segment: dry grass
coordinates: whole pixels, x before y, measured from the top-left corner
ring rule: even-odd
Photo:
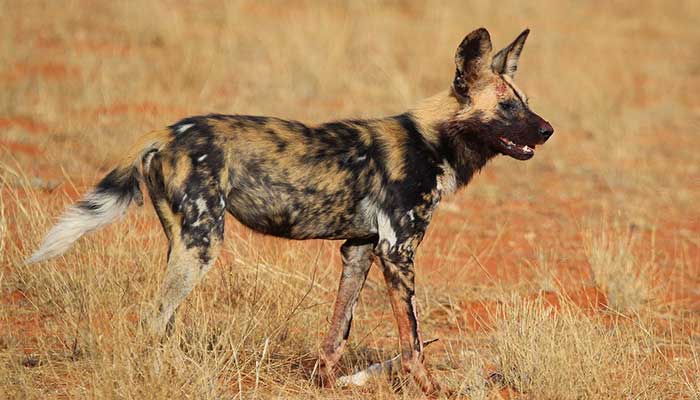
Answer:
[[[399,112],[450,84],[455,46],[469,30],[486,25],[498,49],[528,25],[532,30],[516,77],[537,111],[551,121],[558,133],[526,164],[503,158],[493,161],[468,189],[444,201],[419,252],[417,274],[419,303],[425,339],[441,338],[427,350],[427,362],[447,387],[476,399],[700,398],[700,341],[700,192],[696,145],[700,116],[698,2],[656,3],[469,2],[262,2],[246,1],[61,2],[0,0],[0,223],[0,398],[414,398],[420,393],[404,376],[380,378],[364,389],[331,390],[314,387],[311,375],[320,340],[326,328],[339,274],[338,243],[284,241],[253,234],[229,218],[225,253],[180,309],[174,335],[158,347],[147,343],[137,319],[150,305],[163,273],[166,242],[150,205],[132,210],[123,221],[80,241],[66,256],[28,268],[19,266],[64,206],[111,168],[125,147],[143,132],[172,123],[185,115],[210,112],[266,114],[314,122],[335,118],[381,116]],[[363,293],[342,367],[346,373],[397,354],[396,335],[381,276],[374,268]],[[504,387],[486,379],[493,371],[503,376]],[[635,230],[616,229],[613,220],[623,221]],[[586,227],[577,221],[598,221]]]
[[[632,328],[622,325],[608,327],[584,313],[574,304],[564,298],[557,310],[540,297],[533,300],[516,299],[501,308],[493,339],[498,368],[507,384],[532,399],[561,399],[638,398],[648,394],[644,392],[651,377],[641,370],[630,369],[630,365],[640,365],[654,353],[646,347],[645,338],[636,338]],[[651,398],[655,398],[661,393],[655,390]]]
[[[646,262],[641,262],[634,253],[635,244],[633,235],[629,230],[625,230],[618,226],[611,228],[603,226],[602,229],[588,232],[586,236],[586,250],[594,283],[603,290],[607,297],[609,306],[615,311],[623,313],[632,313],[639,312],[653,300],[658,293],[658,289],[653,286],[654,265],[653,260]]]
[[[500,310],[503,314],[497,323],[494,338],[494,345],[498,359],[498,366],[505,382],[522,392],[541,399],[563,399],[600,398],[612,387],[614,382],[610,378],[611,371],[600,367],[612,365],[619,361],[619,348],[614,343],[614,333],[595,325],[591,320],[567,303],[558,311],[544,305],[542,298],[535,300],[525,300],[517,299]]]

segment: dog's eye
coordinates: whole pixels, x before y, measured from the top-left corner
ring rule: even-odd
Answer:
[[[513,101],[509,101],[511,100],[507,101],[504,101],[499,103],[500,108],[505,111],[509,112],[514,111],[517,107],[516,103]]]

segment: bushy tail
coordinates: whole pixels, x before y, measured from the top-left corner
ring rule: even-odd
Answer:
[[[112,222],[124,214],[132,202],[142,204],[143,199],[139,184],[143,176],[143,160],[145,156],[161,149],[170,140],[170,130],[161,130],[144,135],[132,148],[120,163],[78,202],[70,206],[55,225],[51,229],[46,236],[40,248],[24,263],[29,264],[39,262],[60,255],[69,249],[80,237],[89,232],[97,229]]]

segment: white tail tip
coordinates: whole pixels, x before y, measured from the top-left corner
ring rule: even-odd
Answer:
[[[131,201],[129,197],[125,198],[114,192],[96,190],[88,194],[79,202],[69,207],[57,223],[47,234],[40,248],[25,261],[25,265],[36,263],[62,254],[66,251],[84,234],[110,223],[124,214]]]

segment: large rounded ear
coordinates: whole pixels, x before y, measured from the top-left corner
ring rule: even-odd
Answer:
[[[488,64],[489,55],[492,49],[491,39],[488,31],[484,28],[480,28],[468,34],[463,40],[457,50],[455,55],[456,71],[453,86],[455,93],[462,98],[467,99],[469,94],[469,89],[477,80]]]
[[[498,74],[501,75],[505,74],[513,78],[518,66],[518,61],[522,50],[529,33],[529,29],[525,29],[512,43],[498,52],[493,58],[491,66],[493,71]]]

